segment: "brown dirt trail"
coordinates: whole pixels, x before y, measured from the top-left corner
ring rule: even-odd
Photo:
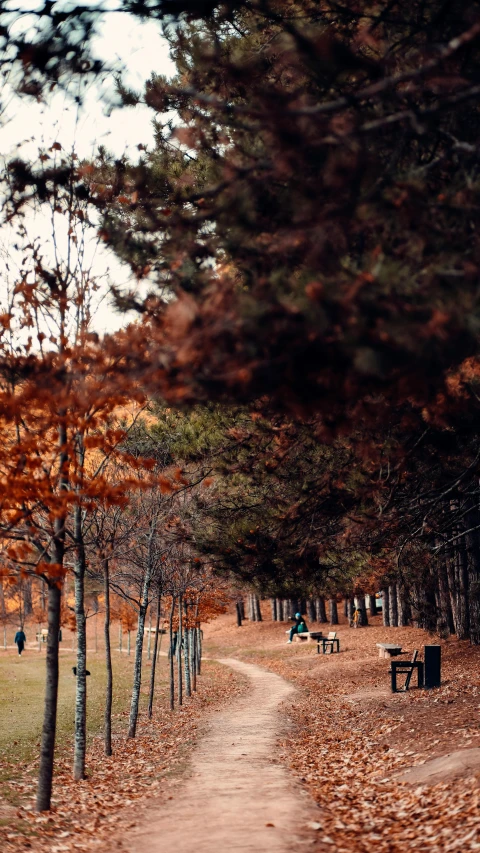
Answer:
[[[161,806],[158,814],[148,813],[146,829],[121,845],[131,853],[162,853],[171,849],[179,853],[209,853],[213,850],[241,851],[245,853],[281,853],[300,843],[311,844],[313,832],[305,827],[315,811],[314,803],[295,783],[283,766],[274,762],[277,740],[286,724],[278,706],[294,692],[294,688],[282,678],[257,666],[230,659],[219,661],[250,678],[251,690],[227,708],[216,713],[208,731],[194,752],[187,781],[180,783],[174,799]]]

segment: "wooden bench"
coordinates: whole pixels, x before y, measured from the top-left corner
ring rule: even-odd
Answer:
[[[402,653],[402,648],[399,644],[377,643],[375,644],[379,649],[379,657],[389,659],[394,656],[398,655]]]
[[[327,637],[320,637],[317,641],[317,654],[321,653],[320,652],[320,646],[322,646],[322,653],[325,654],[327,649],[329,649],[330,653],[339,652],[340,650],[340,642],[336,635],[336,632],[329,632]]]
[[[400,692],[404,692],[408,691],[413,672],[416,670],[417,674],[417,687],[423,687],[424,681],[424,666],[423,662],[417,660],[418,650],[414,650],[411,661],[392,661],[390,673],[391,673],[391,688],[393,693]],[[397,674],[406,674],[406,680],[403,688],[397,688]]]
[[[299,642],[304,642],[317,641],[323,638],[323,632],[303,632],[301,633],[297,633],[293,635],[293,641],[297,640]]]
[[[38,642],[47,642],[48,633],[48,629],[42,629],[36,633],[36,638]]]

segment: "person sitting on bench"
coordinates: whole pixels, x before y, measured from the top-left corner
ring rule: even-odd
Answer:
[[[296,613],[294,619],[295,623],[289,631],[289,638],[287,643],[292,643],[294,634],[299,634],[308,632],[308,628],[306,623],[304,619],[300,613]]]

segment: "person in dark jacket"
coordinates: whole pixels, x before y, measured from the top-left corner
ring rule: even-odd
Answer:
[[[24,649],[24,646],[26,642],[26,636],[21,626],[20,626],[14,637],[14,641],[17,646],[18,650],[18,654],[21,655]]]
[[[287,643],[292,643],[293,639],[293,635],[299,633],[304,633],[308,631],[307,625],[304,619],[300,613],[296,613],[294,619],[295,623],[289,631],[289,638]]]

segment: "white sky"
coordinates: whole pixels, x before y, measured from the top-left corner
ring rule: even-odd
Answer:
[[[155,114],[143,105],[118,109],[108,115],[108,102],[102,96],[113,83],[113,77],[102,86],[91,85],[81,108],[71,102],[66,94],[59,92],[53,96],[48,106],[36,103],[34,99],[12,97],[0,120],[0,152],[5,157],[17,150],[22,157],[36,156],[39,147],[49,148],[53,142],[59,142],[66,151],[74,149],[80,157],[90,157],[101,143],[116,156],[129,155],[134,159],[138,155],[137,144],[149,147],[153,141],[152,120]],[[121,72],[125,85],[141,92],[145,82],[153,72],[169,76],[174,73],[174,66],[169,57],[167,44],[161,35],[159,26],[152,22],[142,23],[123,13],[111,13],[106,16],[94,45],[96,55]],[[126,285],[129,280],[128,270],[103,248],[96,247],[94,268],[97,275],[102,275],[109,271],[110,278],[117,286]],[[95,327],[98,332],[112,331],[122,325],[126,319],[114,313],[106,298],[95,315]],[[36,216],[32,226],[37,234],[48,239],[49,227]],[[0,236],[0,246],[8,251],[9,231],[4,231]],[[0,298],[2,285],[0,281]]]

